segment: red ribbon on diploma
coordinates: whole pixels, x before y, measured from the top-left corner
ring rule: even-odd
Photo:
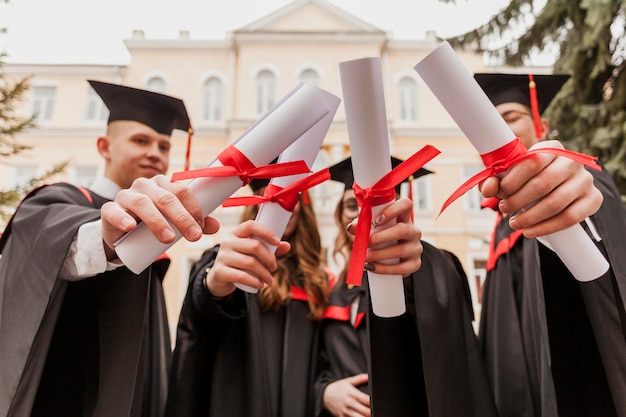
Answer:
[[[533,155],[541,153],[550,153],[569,158],[589,167],[598,170],[602,170],[601,166],[597,162],[597,157],[595,157],[572,151],[559,148],[539,148],[531,150],[526,149],[519,138],[515,139],[503,146],[493,151],[486,154],[482,154],[481,157],[486,168],[469,179],[453,192],[453,194],[446,200],[441,209],[439,215],[453,202],[476,185],[489,177],[494,176],[506,171],[516,164]]]
[[[266,186],[263,196],[251,196],[233,197],[226,200],[222,205],[225,207],[260,204],[270,202],[278,203],[281,207],[292,213],[297,203],[301,192],[321,183],[329,179],[330,175],[328,168],[326,168],[292,183],[284,188],[271,183]]]
[[[257,167],[238,149],[231,144],[221,152],[217,157],[224,166],[210,167],[174,173],[172,177],[171,181],[176,181],[204,177],[225,177],[238,176],[242,181],[244,186],[250,183],[251,180],[255,178],[267,179],[277,177],[300,174],[311,173],[307,165],[303,160],[272,164]]]
[[[426,146],[403,162],[380,179],[370,188],[361,188],[355,181],[353,188],[360,209],[353,248],[346,283],[356,285],[361,285],[363,271],[372,223],[372,207],[390,202],[395,199],[395,187],[440,153],[438,149],[430,145]]]

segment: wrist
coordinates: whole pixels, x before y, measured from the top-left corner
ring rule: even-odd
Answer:
[[[211,270],[210,266],[205,269],[205,275],[203,279],[203,284],[212,297],[214,299],[218,301],[226,299],[230,294],[231,293],[229,293],[222,295],[217,295],[211,288],[209,284],[209,280],[208,280]]]

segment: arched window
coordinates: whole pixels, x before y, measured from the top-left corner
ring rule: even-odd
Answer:
[[[218,121],[222,119],[223,88],[221,80],[216,77],[210,77],[205,81],[203,88],[203,113],[202,111],[203,120],[208,121]]]
[[[317,87],[319,86],[320,79],[318,72],[311,68],[303,70],[300,74],[300,81],[311,85]]]
[[[399,118],[402,121],[416,121],[418,117],[417,100],[417,85],[414,79],[409,77],[404,77],[400,79],[398,86],[399,108],[400,113]]]
[[[161,93],[165,93],[166,88],[166,84],[163,78],[159,77],[152,77],[147,81],[146,85],[146,89],[155,92]]]
[[[274,74],[269,70],[262,70],[257,74],[256,83],[256,112],[259,114],[263,114],[269,110],[275,103],[275,87],[276,79]]]

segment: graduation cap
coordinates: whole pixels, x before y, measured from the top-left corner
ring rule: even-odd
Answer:
[[[545,110],[566,81],[570,78],[570,75],[564,74],[555,74],[549,75],[485,73],[478,73],[473,76],[495,106],[508,102],[515,102],[528,106],[531,110],[536,129],[538,128],[540,116]],[[537,136],[541,134],[539,129]]]
[[[185,167],[187,171],[189,163],[190,144],[192,133],[191,123],[185,106],[182,100],[174,97],[151,91],[139,89],[121,85],[92,80],[88,80],[89,84],[101,98],[109,111],[108,123],[119,120],[137,121],[150,127],[159,133],[167,135],[171,135],[174,128],[189,132],[188,147],[186,157]]]
[[[346,190],[352,189],[354,181],[352,162],[351,157],[349,157],[329,167],[330,179],[334,181],[343,183]],[[432,173],[433,172],[424,168],[421,168],[414,172],[412,176],[407,178],[402,182],[408,182],[416,178]],[[404,160],[391,156],[392,167],[394,168],[401,164]],[[401,184],[398,184],[395,188],[397,194],[399,194]]]
[[[118,120],[130,120],[142,123],[163,134],[170,135],[175,128],[186,131],[190,128],[190,121],[183,100],[155,92],[120,85],[91,80],[87,80],[110,111],[108,123]]]
[[[269,184],[270,180],[268,177],[268,179],[260,178],[253,178],[250,182],[249,184],[248,184],[255,194],[264,187],[265,187]],[[269,163],[273,164],[277,163],[278,158],[275,158],[274,160]]]

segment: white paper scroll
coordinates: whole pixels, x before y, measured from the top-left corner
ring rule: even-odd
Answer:
[[[473,76],[447,42],[443,42],[414,67],[459,127],[481,155],[495,150],[514,140],[516,136],[507,125]],[[567,229],[539,238],[543,242],[555,252],[578,281],[591,281],[603,275],[609,269],[609,264],[581,226],[576,225]]]
[[[380,58],[374,57],[341,62],[339,65],[344,104],[355,182],[364,189],[373,185],[392,169],[389,147],[388,130]],[[373,311],[378,317],[393,317],[401,315],[407,310],[404,297],[403,277],[399,275],[383,275],[367,271]],[[372,207],[372,218],[374,219],[387,204]],[[381,227],[376,227],[370,233],[376,233]],[[393,226],[394,222],[390,222],[383,227]]]
[[[313,164],[334,117],[341,100],[337,97],[322,90],[319,91],[324,94],[330,112],[327,114],[286,149],[280,154],[277,163],[302,160],[311,168]],[[293,213],[284,209],[279,203],[270,202],[261,204],[255,220],[260,223],[270,228],[276,236],[281,237]],[[284,188],[305,177],[310,174],[298,174],[294,175],[274,178],[269,182],[275,185]],[[234,285],[243,290],[252,293],[257,293],[259,289],[240,283]],[[261,239],[257,239],[273,252],[276,250],[276,246],[272,245]]]
[[[256,166],[268,164],[287,147],[306,132],[330,112],[331,106],[328,101],[328,94],[320,89],[307,84],[299,84],[288,94],[254,124],[232,144]],[[122,237],[116,244],[116,252],[121,261],[134,273],[139,274],[183,236],[172,226],[176,232],[176,238],[174,243],[166,244],[160,243],[145,224],[140,224],[136,229]],[[239,177],[211,177],[194,179],[189,185],[201,205],[204,217],[208,215],[243,185]],[[223,166],[216,158],[209,166]]]

